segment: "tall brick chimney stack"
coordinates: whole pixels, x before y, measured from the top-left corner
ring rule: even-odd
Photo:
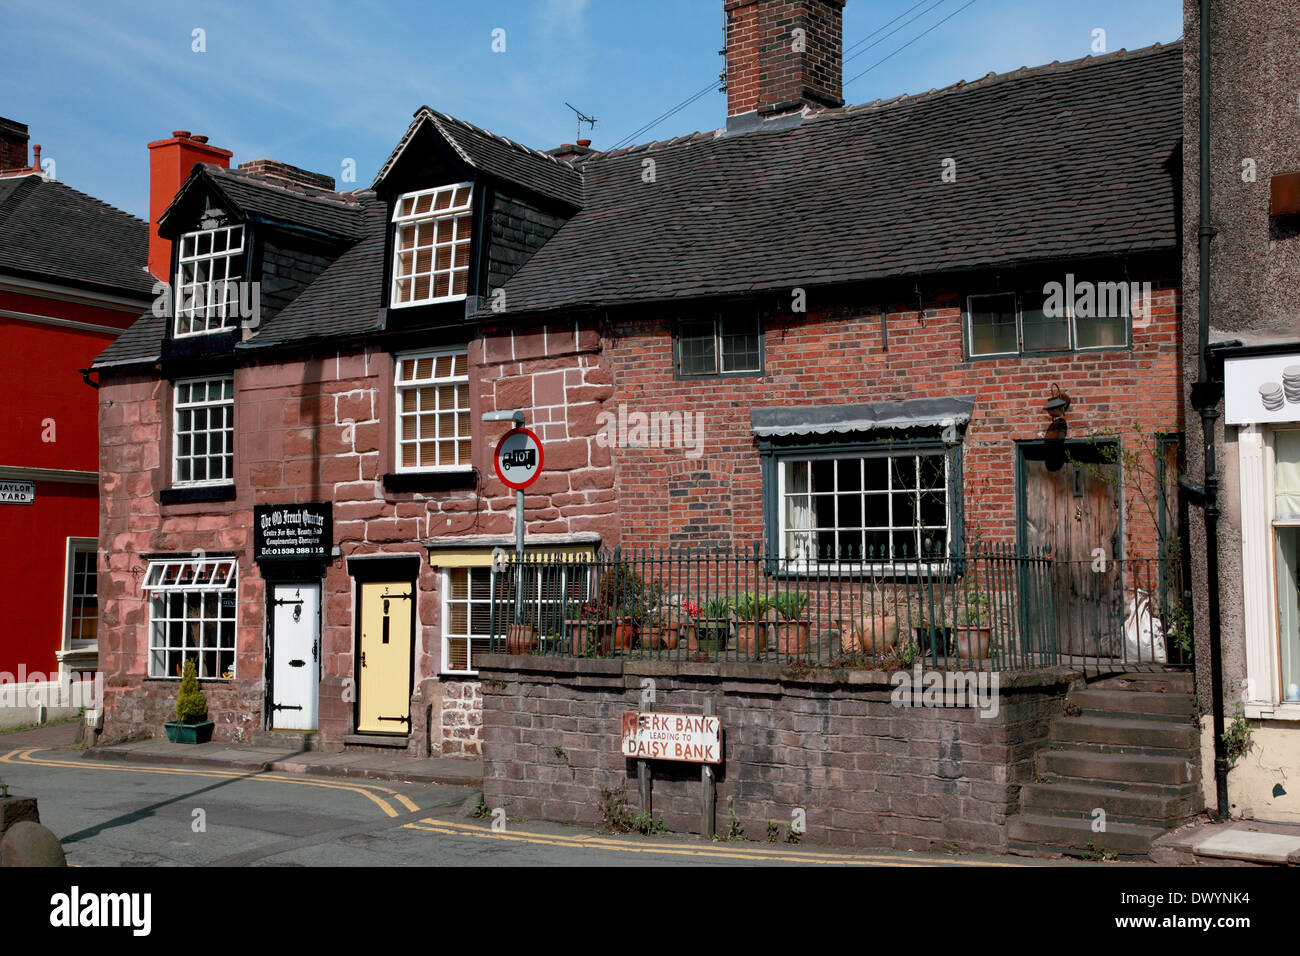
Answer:
[[[206,137],[194,136],[187,130],[173,130],[171,138],[148,144],[150,163],[150,226],[148,256],[148,269],[156,278],[170,282],[171,241],[158,236],[157,223],[196,164],[209,163],[228,169],[232,152],[209,145]]]
[[[28,153],[29,131],[27,125],[0,117],[0,171],[24,169],[28,168]]]
[[[726,75],[729,118],[753,112],[762,117],[799,111],[808,106],[816,109],[842,106],[842,13],[845,0],[724,0],[726,23]]]

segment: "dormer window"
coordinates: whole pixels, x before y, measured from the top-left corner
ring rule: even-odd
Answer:
[[[471,183],[462,183],[405,194],[398,199],[393,218],[395,225],[394,259],[391,307],[402,307],[465,299],[467,293],[472,229]]]
[[[179,337],[219,332],[236,327],[241,311],[240,288],[245,266],[244,228],[241,224],[186,233],[181,237],[178,259],[178,285],[174,336]]]

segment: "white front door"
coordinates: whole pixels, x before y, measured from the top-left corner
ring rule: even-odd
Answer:
[[[272,585],[272,633],[273,655],[272,692],[272,728],[276,730],[317,730],[318,690],[320,667],[320,586],[316,584]]]

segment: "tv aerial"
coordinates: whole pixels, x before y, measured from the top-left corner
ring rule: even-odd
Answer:
[[[588,116],[578,109],[566,101],[564,105],[576,114],[577,124],[577,128],[576,139],[581,139],[581,127],[583,123],[587,123],[593,131],[598,119],[593,116]]]

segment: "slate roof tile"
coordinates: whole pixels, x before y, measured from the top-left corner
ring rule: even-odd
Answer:
[[[0,179],[0,272],[10,271],[40,277],[46,281],[67,282],[117,295],[151,297],[154,279],[146,270],[148,233],[146,224],[135,217],[61,183],[35,174]]]

